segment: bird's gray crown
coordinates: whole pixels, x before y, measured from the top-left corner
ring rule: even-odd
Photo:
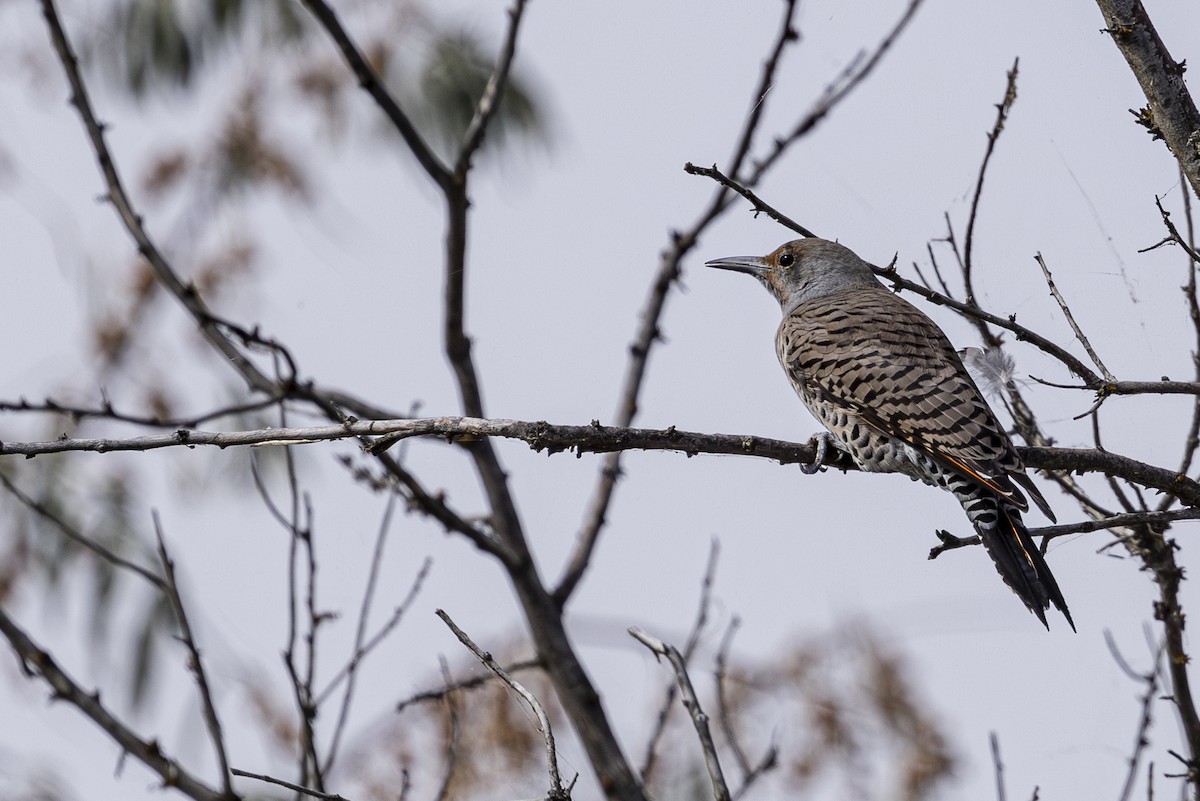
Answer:
[[[804,302],[833,294],[852,287],[882,287],[869,265],[848,248],[837,243],[817,238],[808,238],[788,242],[765,257],[728,257],[707,262],[707,266],[743,272],[755,276],[778,300],[785,315]]]

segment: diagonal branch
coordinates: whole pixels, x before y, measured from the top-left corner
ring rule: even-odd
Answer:
[[[1105,30],[1125,58],[1148,100],[1147,108],[1135,115],[1154,137],[1163,139],[1172,154],[1178,162],[1194,192],[1200,197],[1200,114],[1184,80],[1185,64],[1173,60],[1140,0],[1096,0],[1107,26]]]
[[[145,230],[141,216],[135,210],[127,194],[106,142],[104,129],[95,116],[88,91],[81,76],[77,58],[63,28],[53,0],[41,0],[42,9],[54,48],[62,65],[71,90],[70,102],[77,110],[83,122],[108,188],[106,199],[112,203],[128,232],[137,245],[138,251],[150,266],[159,282],[175,296],[196,321],[203,335],[239,372],[251,388],[270,394],[275,388],[275,382],[259,370],[221,329],[194,287],[184,283],[169,264]]]
[[[1077,323],[1065,300],[1059,291],[1047,266],[1040,252],[1038,252],[1035,258],[1041,269],[1046,282],[1052,295],[1062,310],[1066,319],[1078,340],[1094,363],[1100,370],[1106,381],[1110,383],[1114,382],[1115,378],[1097,355],[1090,342]]]
[[[167,551],[158,512],[153,510],[152,515],[159,557],[162,565],[167,597],[173,609],[180,631],[181,638],[188,651],[187,666],[195,677],[201,701],[204,721],[214,748],[222,780],[222,788],[225,795],[232,795],[231,773],[221,725],[200,651],[191,628],[176,581],[174,563]]]
[[[563,787],[558,766],[558,757],[554,737],[548,716],[543,706],[534,694],[510,676],[495,660],[490,653],[485,652],[459,627],[453,621],[445,611],[438,609],[435,613],[450,629],[455,636],[472,652],[479,661],[501,681],[523,698],[537,718],[543,737],[546,750],[547,765],[551,786],[548,797],[550,801],[563,801],[570,796]]]
[[[336,14],[325,0],[301,0],[321,26],[325,29],[358,80],[362,89],[367,92],[388,118],[428,176],[445,192],[451,184],[451,174],[420,135],[415,126],[342,25]]]
[[[682,260],[695,245],[703,231],[731,205],[733,198],[728,189],[722,188],[713,194],[708,204],[686,232],[672,232],[670,245],[660,254],[659,266],[641,313],[619,395],[615,421],[618,426],[628,427],[635,418],[652,348],[661,338],[659,322],[664,312],[669,294],[682,273]],[[621,455],[614,453],[604,461],[575,546],[554,592],[555,601],[563,607],[584,575],[604,525],[621,472]],[[763,65],[754,94],[752,108],[740,131],[731,160],[731,174],[737,175],[747,159],[783,54],[787,46],[799,39],[793,25],[798,0],[785,0],[784,12],[769,55]]]
[[[668,644],[637,627],[630,627],[627,632],[645,646],[658,657],[666,657],[674,670],[681,695],[682,703],[691,716],[702,750],[711,781],[713,794],[715,801],[732,801],[722,770],[716,748],[709,726],[709,718],[703,711],[688,673],[686,660],[675,646]]]
[[[457,180],[463,180],[470,168],[472,158],[482,144],[487,127],[502,99],[516,51],[517,38],[523,13],[527,4],[526,0],[514,0],[514,4],[507,12],[510,18],[508,30],[500,54],[476,106],[473,117],[468,126],[453,174]]]
[[[27,674],[41,677],[52,689],[54,698],[65,701],[78,709],[108,734],[126,753],[139,761],[159,776],[164,787],[174,788],[196,801],[231,801],[239,796],[222,792],[210,787],[164,752],[156,740],[145,741],[115,716],[101,703],[99,693],[85,691],[61,668],[50,654],[42,649],[0,608],[0,632],[6,637]]]
[[[997,116],[992,130],[988,135],[988,144],[979,170],[969,215],[965,238],[962,268],[965,291],[965,300],[968,305],[976,305],[972,276],[974,231],[987,170],[997,142],[1003,130],[1009,113],[1017,97],[1017,82],[1019,58],[1016,58],[1007,76],[1006,90],[1002,102],[997,105]]]

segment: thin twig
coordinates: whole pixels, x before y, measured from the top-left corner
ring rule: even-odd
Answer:
[[[1068,535],[1103,530],[1125,528],[1140,525],[1151,525],[1164,528],[1171,522],[1200,519],[1200,508],[1189,507],[1181,509],[1162,511],[1137,511],[1067,524],[1028,529],[1032,537],[1043,537],[1047,540]],[[957,537],[943,530],[935,532],[942,544],[931,549],[928,558],[932,560],[949,550],[981,544],[979,536]],[[1123,536],[1099,549],[1106,550],[1115,544],[1125,542],[1127,537]]]
[[[1009,113],[1017,97],[1017,82],[1019,57],[1008,72],[1005,92],[1002,102],[996,105],[997,114],[994,126],[987,136],[988,142],[976,182],[967,224],[962,265],[966,303],[977,306],[972,278],[974,231],[987,170],[997,142],[1003,130]]]
[[[719,722],[726,741],[742,774],[741,783],[732,794],[734,801],[744,796],[761,777],[778,766],[778,747],[774,735],[757,764],[751,765],[737,734],[733,719],[733,712],[726,693],[728,659],[734,636],[740,624],[739,620],[735,615],[722,638],[716,657],[715,676]]]
[[[156,509],[151,511],[158,552],[163,571],[166,595],[170,602],[180,629],[180,637],[188,651],[188,667],[195,677],[200,697],[205,725],[211,739],[221,776],[223,792],[232,796],[231,774],[222,729],[200,651],[191,628],[177,584],[173,562],[168,553],[165,543],[160,519]]]
[[[70,102],[77,110],[83,122],[107,186],[107,198],[113,205],[130,236],[136,242],[139,254],[146,260],[159,282],[180,302],[196,321],[208,342],[233,365],[252,388],[270,394],[275,388],[275,383],[258,369],[219,328],[195,287],[182,281],[150,238],[126,191],[106,142],[104,126],[99,122],[92,108],[89,93],[79,71],[78,60],[63,28],[53,0],[41,0],[41,5],[55,50],[63,67],[71,92]]]
[[[356,628],[354,650],[349,663],[332,678],[324,690],[317,694],[315,704],[319,707],[342,681],[346,680],[346,687],[326,757],[324,770],[327,774],[332,769],[342,735],[347,724],[360,664],[371,651],[380,644],[399,623],[417,596],[431,567],[432,560],[427,557],[404,598],[381,629],[368,640],[367,635],[367,625],[382,562],[383,548],[391,522],[395,496],[390,496],[377,536],[368,578],[361,605]]]
[[[696,616],[692,626],[682,655],[685,666],[690,664],[707,621],[720,547],[716,538],[711,541],[709,554],[701,585],[701,591]],[[656,718],[656,722],[646,745],[641,772],[643,783],[650,784],[658,754],[658,750],[677,692],[676,683],[669,683]]]
[[[718,183],[738,193],[754,206],[756,213],[761,212],[785,227],[805,237],[816,237],[817,235],[780,211],[762,201],[752,190],[725,175],[715,164],[710,167],[699,167],[688,161],[684,167],[684,171],[689,174],[711,178]]]
[[[356,77],[361,88],[368,93],[388,118],[428,176],[445,191],[451,182],[451,172],[439,159],[422,137],[413,123],[345,29],[331,7],[323,0],[301,0],[329,35]]]
[[[508,83],[509,73],[516,54],[516,45],[521,21],[527,0],[516,0],[508,10],[509,26],[499,56],[476,106],[471,120],[466,130],[453,174],[458,178],[465,177],[470,168],[472,158],[482,144],[488,124],[499,106]]]
[[[744,782],[751,769],[748,758],[733,725],[732,713],[726,689],[728,656],[732,646],[733,639],[740,625],[740,618],[733,616],[719,645],[715,661],[715,680],[719,723],[726,741],[742,774]]]
[[[5,472],[0,471],[0,484],[22,504],[31,511],[49,522],[66,537],[118,568],[129,570],[142,578],[160,591],[166,592],[166,586],[162,579],[148,569],[124,558],[79,531],[44,504],[27,495],[14,484]]]
[[[1141,711],[1135,736],[1133,752],[1128,760],[1129,769],[1118,801],[1129,801],[1137,775],[1139,761],[1149,744],[1148,734],[1152,721],[1152,707],[1158,691],[1160,665],[1163,652],[1163,645],[1159,645],[1153,654],[1152,668],[1143,674],[1134,671],[1120,653],[1111,632],[1106,630],[1104,634],[1105,641],[1114,659],[1125,674],[1133,680],[1145,685],[1146,690],[1141,699]]]
[[[1004,770],[1003,764],[1001,758],[999,741],[997,733],[993,731],[989,733],[989,740],[993,762],[997,797],[997,801],[1006,801],[1006,796],[1004,778],[1003,774]]]
[[[331,419],[340,420],[346,417],[341,407],[348,407],[359,416],[378,416],[382,409],[343,392],[319,388],[314,382],[295,379],[283,384],[268,377],[242,350],[234,340],[239,339],[248,347],[255,345],[278,348],[278,344],[251,331],[219,318],[209,309],[195,286],[181,278],[150,236],[125,187],[106,141],[105,127],[97,118],[79,68],[78,59],[61,23],[54,0],[40,0],[51,40],[71,90],[70,101],[79,114],[107,188],[105,199],[111,202],[138,252],[150,267],[157,282],[167,290],[195,321],[206,341],[233,367],[252,390],[264,393],[275,402],[283,395],[312,401]],[[312,0],[311,4],[323,6],[333,16],[321,0]],[[441,173],[448,179],[444,166]]]
[[[1194,331],[1192,356],[1194,375],[1200,380],[1200,302],[1197,291],[1197,270],[1200,266],[1200,255],[1196,252],[1194,237],[1195,232],[1190,192],[1184,187],[1181,192],[1187,236],[1182,237],[1162,204],[1162,199],[1156,196],[1156,205],[1172,239],[1183,247],[1186,253],[1186,281],[1181,289],[1185,296],[1189,315]],[[1185,439],[1178,472],[1185,475],[1190,472],[1191,464],[1200,445],[1200,395],[1192,404],[1191,420]],[[1172,496],[1163,497],[1159,505],[1160,511],[1168,508],[1176,501]],[[1184,175],[1180,169],[1180,186],[1184,184]]]
[[[1100,370],[1107,382],[1114,382],[1115,378],[1097,355],[1090,342],[1077,323],[1066,302],[1056,286],[1050,271],[1039,251],[1035,258],[1041,269],[1049,289],[1065,316],[1076,337],[1094,363]]]
[[[709,719],[702,709],[687,671],[687,666],[683,656],[677,648],[662,641],[637,627],[630,627],[627,632],[658,657],[666,657],[674,669],[681,694],[682,703],[690,714],[702,749],[716,801],[731,801],[731,797],[726,783],[709,727]]]
[[[66,416],[77,422],[83,419],[101,419],[154,428],[194,428],[211,421],[225,417],[240,416],[265,409],[281,401],[284,395],[277,395],[259,400],[228,405],[194,416],[168,418],[140,415],[118,411],[106,399],[100,407],[77,406],[61,403],[49,398],[40,403],[31,403],[22,398],[17,401],[0,401],[0,412],[22,412],[52,414]]]
[[[449,692],[444,695],[442,699],[448,718],[449,730],[444,746],[442,780],[434,801],[445,801],[449,798],[449,794],[457,767],[461,744],[461,730],[457,698],[455,692]],[[439,667],[445,683],[449,684],[449,668],[445,658],[439,655]]]
[[[253,779],[288,789],[300,794],[322,799],[326,801],[350,801],[346,797],[336,794],[327,793],[313,788],[307,787],[263,774],[254,773],[234,768],[231,771],[234,775]]]
[[[438,688],[420,692],[401,701],[397,704],[395,711],[399,713],[412,706],[433,701],[441,701],[447,694],[462,690],[474,689],[495,680],[495,675],[489,674],[475,675],[455,681],[450,681]],[[542,667],[539,659],[527,659],[514,662],[505,667],[505,671],[510,674]]]
[[[544,740],[546,751],[547,767],[551,784],[549,795],[551,800],[565,799],[569,797],[562,784],[559,772],[557,753],[553,734],[549,719],[544,708],[535,695],[514,679],[500,666],[490,654],[480,649],[462,629],[458,627],[445,611],[438,609],[436,613],[454,634],[475,656],[484,666],[515,692],[523,698],[537,718]]]
[[[317,697],[318,705],[331,694],[341,682],[353,673],[361,662],[394,630],[419,594],[432,566],[432,558],[427,557],[422,564],[405,597],[393,611],[392,615],[378,631],[368,639],[358,644],[350,662],[335,675]]]

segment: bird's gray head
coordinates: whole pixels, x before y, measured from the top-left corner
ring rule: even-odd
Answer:
[[[754,276],[775,296],[786,314],[803,302],[833,294],[847,288],[864,287],[882,287],[868,264],[847,248],[837,243],[817,238],[791,240],[767,256],[759,257],[727,257],[706,262],[706,266],[746,273]]]

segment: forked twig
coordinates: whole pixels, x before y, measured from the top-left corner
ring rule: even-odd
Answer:
[[[544,708],[535,695],[510,676],[489,653],[480,649],[463,630],[459,628],[444,610],[438,609],[435,613],[450,629],[463,645],[467,647],[484,666],[522,698],[528,705],[538,720],[545,744],[547,764],[551,785],[549,797],[552,801],[569,798],[568,792],[564,787],[561,780],[554,737],[548,716]]]
[[[700,597],[696,617],[691,629],[682,655],[686,666],[690,664],[702,632],[707,622],[719,551],[719,541],[714,538],[711,543],[707,564],[702,581]],[[640,772],[644,783],[649,784],[657,760],[659,743],[666,729],[666,725],[677,691],[677,684],[671,683],[668,687],[656,718],[655,726],[647,742],[643,764]]]
[[[644,645],[658,657],[666,657],[674,669],[681,694],[681,700],[691,717],[701,745],[716,801],[732,801],[723,773],[709,726],[709,719],[702,709],[687,671],[686,661],[677,648],[662,641],[637,627],[630,627],[627,632]]]

